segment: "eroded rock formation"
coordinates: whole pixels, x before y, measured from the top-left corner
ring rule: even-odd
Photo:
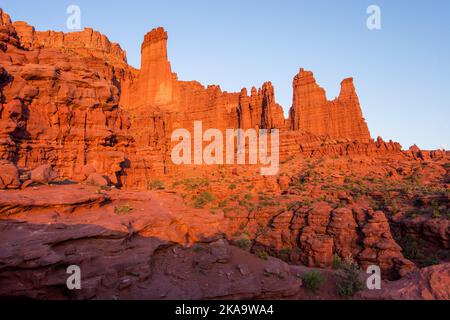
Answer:
[[[327,135],[334,139],[345,138],[362,141],[366,141],[370,140],[370,134],[366,123],[362,115],[361,109],[352,78],[346,79],[341,83],[341,91],[339,97],[332,101],[328,101],[326,95],[325,90],[317,84],[312,72],[301,69],[299,73],[294,80],[294,96],[293,105],[290,112],[291,122],[291,128],[294,130],[303,129],[312,133],[320,135]]]
[[[159,262],[170,261],[166,269],[179,272],[181,253],[189,257],[188,264],[216,271],[229,280],[228,272],[235,271],[238,287],[195,295],[199,298],[250,296],[260,298],[272,293],[277,297],[293,292],[292,287],[286,280],[279,285],[246,287],[248,272],[259,272],[249,280],[258,281],[263,273],[261,266],[226,265],[225,272],[216,266],[225,258],[214,256],[216,237],[247,246],[245,253],[232,249],[240,258],[263,252],[312,267],[329,268],[336,256],[344,259],[350,256],[363,267],[376,263],[389,278],[398,278],[414,270],[416,257],[408,258],[392,230],[392,224],[409,236],[424,239],[436,250],[449,250],[449,224],[441,221],[448,210],[448,197],[441,196],[448,190],[448,153],[423,151],[416,147],[404,152],[398,142],[371,139],[352,80],[344,79],[339,97],[332,101],[327,100],[324,90],[317,85],[312,73],[302,69],[294,81],[294,99],[289,119],[285,119],[280,105],[276,103],[274,86],[268,81],[261,88],[232,93],[225,92],[217,85],[205,86],[195,81],[181,81],[171,68],[167,53],[168,34],[161,28],[152,30],[144,38],[140,71],[127,65],[125,51],[91,28],[68,34],[53,31],[41,32],[23,22],[12,23],[8,15],[0,9],[0,189],[25,189],[0,191],[0,214],[28,222],[21,246],[1,256],[2,263],[13,271],[2,278],[10,289],[16,276],[23,280],[28,296],[35,297],[44,284],[33,284],[20,270],[31,265],[20,256],[29,254],[28,241],[32,241],[41,255],[34,261],[36,269],[45,272],[52,263],[83,262],[90,245],[98,246],[108,257],[109,243],[121,253],[116,265],[126,264],[133,272],[144,266],[144,279],[124,278],[113,265],[110,277],[91,277],[91,288],[101,288],[86,292],[87,296],[107,297],[111,292],[126,291],[125,298],[149,293],[136,289],[142,281],[152,290],[166,284],[146,282],[149,275],[162,273]],[[174,166],[170,158],[171,134],[177,128],[192,129],[194,121],[202,121],[203,128],[280,129],[281,173],[274,177],[263,177],[251,166],[231,167]],[[13,241],[18,225],[6,218],[1,222],[3,242]],[[63,233],[52,227],[41,232],[46,243],[34,243],[34,231],[50,221],[66,225]],[[429,202],[423,219],[407,220],[416,202]],[[198,257],[174,244],[188,246],[202,240],[206,254]],[[165,189],[184,197],[130,192],[129,190]],[[77,182],[85,185],[59,186],[57,198],[52,186],[38,187],[56,180],[60,183]],[[184,297],[190,286],[196,287],[197,275],[193,273],[184,292],[175,292],[170,298]],[[130,240],[135,246],[136,260],[125,260]],[[140,258],[140,254],[153,256],[154,270],[148,270],[147,260]],[[286,265],[277,260],[274,264],[287,278]],[[417,185],[418,177],[427,177],[426,190]],[[86,246],[68,242],[85,240],[90,237],[97,238],[86,242]],[[230,252],[225,241],[219,252]],[[72,255],[74,246],[80,248],[80,255]],[[279,277],[267,263],[268,273]],[[428,192],[439,195],[428,201]],[[60,285],[60,278],[52,278],[53,284]],[[400,202],[388,203],[388,196]],[[62,293],[57,291],[50,297],[60,297]],[[109,190],[112,185],[124,190]]]
[[[106,36],[88,27],[82,31],[69,33],[50,31],[36,31],[34,27],[23,21],[15,21],[12,25],[16,31],[21,45],[24,49],[34,50],[42,48],[51,48],[62,49],[67,52],[74,51],[78,54],[88,57],[94,57],[105,60],[110,63],[124,66],[127,62],[126,53],[118,44],[110,42]]]
[[[285,120],[281,106],[276,103],[274,86],[268,81],[260,89],[252,88],[250,97],[245,88],[239,93],[224,93],[219,86],[205,86],[195,81],[180,81],[171,68],[167,53],[168,34],[161,28],[154,29],[146,35],[142,44],[141,69],[137,70],[127,65],[125,51],[98,32],[91,29],[66,34],[52,31],[37,31],[25,22],[12,22],[8,15],[2,11],[0,66],[1,94],[0,158],[12,161],[22,170],[31,170],[43,163],[52,164],[61,177],[77,180],[84,166],[89,165],[117,186],[142,187],[150,177],[171,172],[170,155],[170,134],[176,128],[192,129],[194,121],[203,121],[203,129],[251,128],[268,129],[282,129],[282,156],[289,157],[292,151],[308,154],[308,148],[314,149],[314,154],[327,153],[329,149],[345,148],[344,152],[371,152],[368,130],[363,119],[352,83],[348,80],[344,81],[341,96],[330,106],[321,105],[325,93],[318,89],[312,93],[314,85],[297,78],[291,119]],[[340,146],[328,138],[343,138],[357,143],[361,147]],[[332,110],[327,114],[320,111],[325,108]],[[311,140],[317,141],[309,147]]]
[[[110,44],[105,37],[88,30],[65,37],[60,33],[33,34],[34,29],[27,29],[18,37],[15,28],[6,14],[2,13],[1,39],[3,48],[0,52],[1,75],[0,134],[0,158],[13,161],[19,168],[32,170],[42,164],[53,164],[61,177],[75,178],[77,172],[86,164],[91,164],[117,184],[117,173],[122,170],[120,166],[125,160],[125,154],[119,149],[128,146],[132,139],[126,132],[129,125],[128,118],[119,107],[120,91],[119,79],[123,79],[129,71],[115,67],[104,60],[104,56],[113,54],[116,47]],[[30,42],[21,43],[17,39],[28,39],[28,30],[32,34]],[[104,55],[99,58],[95,53],[101,51]],[[91,45],[97,45],[95,50],[90,49]]]

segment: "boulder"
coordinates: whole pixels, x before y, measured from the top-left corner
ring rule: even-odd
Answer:
[[[30,174],[31,179],[34,183],[47,184],[51,182],[57,178],[58,174],[54,171],[52,166],[48,164],[46,164],[38,167],[31,171],[31,176]]]
[[[94,172],[89,175],[85,182],[86,184],[100,187],[104,187],[108,186],[108,182],[106,178],[102,175]]]
[[[20,187],[20,183],[18,170],[16,166],[11,162],[4,160],[0,160],[0,189],[15,189]]]

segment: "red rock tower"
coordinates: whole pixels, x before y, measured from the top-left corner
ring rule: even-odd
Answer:
[[[285,121],[282,107],[276,103],[274,88],[271,82],[266,82],[258,91],[254,86],[251,90],[250,98],[246,89],[242,90],[239,97],[238,116],[239,120],[238,126],[243,129],[256,128],[266,129],[283,128]]]
[[[327,101],[325,90],[317,84],[312,72],[300,68],[300,72],[294,79],[294,90],[293,105],[290,111],[291,129],[296,130],[302,129],[318,135],[327,135],[335,139],[351,139],[363,141],[371,139],[369,130],[365,120],[363,117],[358,97],[353,82],[353,78],[345,79],[341,84],[341,91],[339,97],[331,101]]]
[[[136,99],[139,101],[137,105],[141,105],[164,108],[172,104],[174,99],[173,94],[174,75],[172,73],[170,63],[167,56],[167,43],[168,35],[163,28],[158,28],[152,30],[145,36],[141,51],[141,66]]]

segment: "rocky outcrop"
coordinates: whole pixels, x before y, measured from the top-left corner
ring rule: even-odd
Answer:
[[[392,235],[388,220],[383,212],[378,211],[373,213],[368,213],[364,222],[359,222],[362,227],[362,233],[364,234],[363,249],[358,256],[358,260],[363,268],[367,268],[371,265],[378,265],[383,270],[391,270],[391,276],[399,278],[414,270],[415,268],[414,264],[403,257],[402,249],[395,241]]]
[[[123,79],[126,74],[131,75],[132,71],[118,68],[116,63],[121,59],[125,66],[124,56],[115,56],[115,65],[109,63],[106,55],[118,55],[118,49],[103,36],[88,30],[68,35],[57,35],[49,32],[47,38],[38,33],[30,36],[31,42],[27,42],[26,31],[22,30],[23,24],[13,24],[21,31],[20,36],[16,37],[16,30],[3,13],[1,33],[9,35],[0,39],[5,50],[0,51],[0,91],[1,95],[0,108],[0,158],[11,161],[22,170],[32,170],[45,163],[52,165],[61,177],[73,179],[80,168],[88,163],[117,183],[126,156],[121,149],[130,144],[131,138],[126,132],[129,125],[128,118],[119,107],[120,89],[119,79]],[[10,40],[21,38],[23,43]],[[95,52],[102,52],[98,57]]]
[[[293,105],[290,111],[291,128],[294,130],[302,129],[318,135],[327,135],[334,139],[348,138],[353,140],[366,141],[370,140],[370,134],[366,123],[363,117],[358,97],[353,83],[353,79],[349,78],[344,80],[341,85],[341,91],[339,97],[331,101],[328,101],[324,89],[317,84],[312,72],[301,69],[299,73],[295,78],[293,87],[294,91]]]
[[[239,97],[238,116],[238,126],[244,129],[257,128],[269,130],[275,128],[284,129],[285,121],[282,107],[275,102],[275,97],[274,88],[271,82],[267,82],[263,84],[262,88],[257,91],[254,87],[251,90],[251,94],[249,97],[246,89],[243,89]]]
[[[53,181],[58,177],[56,171],[55,173],[52,166],[47,164],[48,165],[43,165],[36,168],[30,172],[30,179],[33,183],[46,184],[47,184]]]
[[[301,281],[291,273],[288,264],[274,258],[264,260],[230,245],[224,238],[228,225],[221,216],[215,216],[205,209],[187,212],[178,196],[163,194],[121,192],[117,191],[99,192],[97,187],[68,185],[64,186],[42,186],[22,191],[0,192],[0,296],[4,298],[25,297],[36,299],[154,299],[281,298],[291,296],[300,291]],[[70,294],[65,286],[67,278],[66,268],[71,265],[80,265],[82,273],[82,289]]]
[[[417,145],[413,145],[406,151],[403,153],[409,157],[411,157],[415,160],[423,160],[425,161],[442,159],[446,158],[446,151],[442,150],[431,150],[433,151],[425,150],[421,150]]]
[[[142,44],[141,69],[136,70],[126,64],[126,53],[117,45],[112,43],[103,35],[90,29],[68,34],[50,31],[40,32],[23,22],[13,22],[2,12],[1,43],[5,50],[0,51],[0,158],[11,161],[24,170],[31,170],[44,163],[52,165],[60,177],[78,181],[83,166],[92,166],[96,172],[117,186],[145,188],[147,181],[155,177],[183,170],[173,166],[170,159],[171,133],[178,128],[192,129],[194,121],[202,121],[204,130],[215,128],[222,130],[233,128],[281,129],[280,143],[282,160],[299,155],[307,157],[384,154],[397,154],[402,147],[394,142],[372,141],[362,116],[357,96],[351,80],[343,81],[340,97],[328,103],[322,88],[317,86],[311,72],[302,71],[295,79],[294,102],[290,119],[285,120],[281,106],[276,103],[274,86],[268,81],[260,89],[252,88],[250,94],[244,89],[239,93],[223,92],[219,86],[205,86],[195,81],[181,81],[172,70],[167,53],[168,34],[161,28],[154,29],[146,35]]]
[[[279,253],[290,248],[289,260],[293,262],[300,262],[308,266],[325,268],[331,266],[335,255],[344,260],[350,258],[356,260],[361,267],[366,268],[371,265],[378,265],[387,277],[396,279],[415,269],[414,264],[403,257],[402,249],[393,238],[388,221],[383,212],[374,212],[370,209],[356,206],[334,209],[326,202],[318,202],[310,206],[302,207],[300,202],[291,205],[290,211],[270,217],[268,225],[263,234],[258,235],[255,242]],[[259,225],[265,225],[263,217],[259,217],[258,221]]]
[[[7,47],[6,44],[10,44],[14,46],[15,46],[19,45],[19,41],[16,30],[14,28],[11,21],[10,16],[6,13],[0,8],[0,51],[5,51]]]
[[[19,187],[20,186],[19,173],[16,166],[12,163],[8,161],[4,160],[0,160],[0,189],[15,189]]]
[[[86,28],[82,31],[79,31],[67,33],[51,31],[36,31],[34,27],[22,21],[17,21],[12,24],[16,31],[22,47],[29,50],[34,50],[42,48],[53,48],[60,49],[66,52],[75,52],[80,55],[87,57],[95,57],[106,61],[112,64],[125,65],[127,62],[126,53],[118,44],[110,42],[106,36],[90,28]]]
[[[276,259],[265,261],[228,245],[226,241],[217,241],[191,248],[184,248],[156,238],[145,238],[129,233],[116,232],[93,225],[82,225],[52,226],[40,230],[38,225],[16,223],[12,222],[0,222],[1,236],[1,243],[9,247],[0,255],[0,297],[5,298],[58,299],[69,299],[73,300],[92,299],[110,300],[115,299],[166,300],[183,299],[255,299],[284,298],[295,295],[300,289],[301,283],[299,279],[290,274],[288,265]],[[81,289],[70,292],[66,289],[67,274],[65,268],[53,268],[54,264],[67,267],[71,265],[81,266],[82,278]]]

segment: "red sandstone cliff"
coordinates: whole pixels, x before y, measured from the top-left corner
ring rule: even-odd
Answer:
[[[88,27],[82,31],[66,33],[51,31],[36,31],[34,27],[22,21],[17,21],[12,24],[17,33],[22,47],[26,49],[53,48],[62,49],[66,51],[75,51],[79,54],[85,56],[91,56],[99,58],[113,64],[118,64],[125,65],[127,61],[126,53],[118,44],[110,42],[106,36]]]
[[[327,135],[334,139],[345,138],[363,141],[368,141],[371,137],[366,123],[363,117],[357,94],[351,78],[344,80],[341,85],[341,91],[339,97],[332,101],[327,101],[325,90],[317,84],[312,72],[301,69],[299,74],[294,78],[294,90],[293,105],[290,111],[291,123],[291,128],[294,130],[302,129],[318,135]]]
[[[44,164],[53,166],[59,177],[104,186],[111,184],[121,187],[145,189],[154,178],[179,178],[188,176],[189,168],[172,165],[170,158],[170,134],[175,127],[191,128],[195,120],[202,120],[204,128],[280,128],[281,160],[286,161],[285,171],[276,177],[261,177],[249,168],[245,172],[232,168],[212,170],[208,166],[208,192],[214,189],[219,201],[229,201],[229,207],[219,216],[205,209],[199,217],[178,196],[166,201],[179,206],[174,213],[170,204],[162,220],[160,200],[144,201],[149,207],[141,206],[134,196],[117,191],[117,199],[111,198],[96,187],[69,186],[61,197],[54,197],[53,187],[46,187],[47,191],[28,189],[37,198],[23,197],[22,191],[16,191],[0,205],[3,212],[19,210],[28,217],[30,210],[55,212],[66,205],[69,218],[81,219],[70,210],[85,206],[81,221],[93,221],[92,206],[105,207],[106,211],[96,211],[97,216],[108,226],[112,219],[122,219],[115,211],[115,205],[121,205],[123,200],[134,201],[136,218],[148,219],[148,212],[155,213],[148,222],[137,223],[143,236],[167,234],[177,238],[179,242],[198,240],[205,229],[209,232],[219,229],[228,235],[249,233],[254,245],[281,253],[288,249],[289,260],[312,266],[329,266],[337,253],[342,259],[352,254],[363,267],[376,262],[386,274],[401,275],[411,269],[411,263],[405,259],[391,232],[388,219],[383,211],[374,211],[366,201],[378,200],[380,208],[394,212],[394,202],[388,210],[384,201],[385,181],[403,175],[410,180],[403,199],[397,190],[398,207],[413,201],[410,183],[417,179],[416,170],[429,170],[441,184],[448,182],[448,170],[433,165],[416,167],[416,160],[445,156],[439,153],[424,152],[416,148],[402,154],[399,143],[372,140],[364,120],[352,80],[343,80],[340,97],[328,102],[324,90],[317,85],[311,72],[301,71],[294,81],[294,100],[290,119],[284,120],[281,106],[276,103],[274,88],[269,81],[259,89],[252,88],[249,96],[246,88],[239,93],[224,93],[219,86],[206,86],[194,81],[180,81],[172,71],[167,55],[167,33],[160,28],[147,33],[142,46],[142,63],[140,71],[127,65],[124,51],[97,32],[88,29],[70,35],[56,32],[38,32],[24,23],[12,23],[8,15],[0,11],[0,188],[16,189],[27,184],[31,170]],[[426,227],[408,222],[408,233],[415,234],[419,229],[440,246],[448,247],[448,227],[437,218]],[[192,201],[203,188],[182,189],[183,200]],[[370,182],[382,184],[382,192],[372,192],[365,187]],[[355,172],[364,177],[364,181],[352,181]],[[195,220],[191,226],[182,220],[186,216]],[[236,194],[230,197],[231,184],[237,187]],[[196,167],[193,175],[197,177],[203,168]],[[376,161],[374,155],[389,155]],[[206,218],[214,221],[205,227]],[[127,229],[121,220],[116,224]],[[306,203],[311,198],[320,202]],[[253,197],[252,203],[244,195]],[[265,196],[266,191],[275,198]],[[343,178],[350,172],[349,179]]]
[[[67,34],[60,32],[40,32],[22,21],[13,23],[2,10],[0,36],[0,78],[1,82],[0,125],[0,158],[14,162],[23,170],[30,170],[43,163],[52,164],[62,177],[77,179],[84,166],[90,166],[118,185],[143,187],[151,177],[173,171],[170,160],[170,136],[174,128],[192,128],[194,121],[203,121],[203,128],[242,128],[281,129],[281,157],[286,158],[295,155],[345,154],[399,151],[401,146],[372,142],[351,80],[344,80],[340,96],[335,101],[326,101],[325,93],[316,83],[311,73],[301,71],[294,81],[294,101],[290,119],[285,120],[281,106],[276,103],[274,86],[268,81],[260,89],[252,88],[249,96],[245,88],[239,93],[223,92],[219,86],[205,86],[195,81],[181,81],[172,70],[167,54],[167,34],[162,28],[154,29],[145,36],[142,46],[141,69],[136,70],[126,64],[126,53],[116,44],[111,43],[106,37],[91,29]]]
[[[370,134],[363,118],[359,102],[351,79],[343,80],[340,97],[330,102],[326,101],[324,90],[317,85],[311,73],[302,72],[294,79],[294,103],[291,112],[291,119],[285,120],[281,106],[275,102],[275,90],[270,82],[266,82],[261,89],[252,88],[250,97],[244,88],[240,94],[222,92],[219,87],[214,86],[205,88],[200,83],[179,81],[177,75],[172,72],[167,53],[167,46],[168,34],[161,28],[153,30],[146,35],[142,47],[141,67],[138,77],[124,86],[121,102],[124,108],[132,110],[139,109],[152,110],[157,109],[169,113],[181,113],[176,122],[187,123],[197,120],[203,120],[207,127],[213,126],[221,129],[229,127],[254,128],[262,128],[266,129],[290,127],[294,130],[302,129],[318,135],[327,135],[333,138],[345,138],[366,141],[370,139]]]
[[[89,164],[110,178],[113,183],[118,183],[117,174],[121,169],[120,164],[126,159],[122,150],[128,146],[132,138],[127,135],[128,118],[119,107],[120,90],[119,81],[130,72],[125,69],[120,69],[105,61],[104,57],[112,52],[107,47],[98,46],[95,50],[89,49],[90,41],[100,34],[87,31],[63,36],[59,33],[48,33],[48,37],[42,43],[18,41],[25,35],[19,32],[19,36],[9,17],[1,11],[0,40],[0,94],[0,158],[14,162],[22,170],[33,169],[44,163],[54,165],[60,176],[75,179],[82,167]],[[102,52],[101,57],[85,52]],[[82,51],[72,49],[76,47],[84,47]],[[103,35],[104,44],[109,43]],[[72,46],[70,51],[67,46]]]

